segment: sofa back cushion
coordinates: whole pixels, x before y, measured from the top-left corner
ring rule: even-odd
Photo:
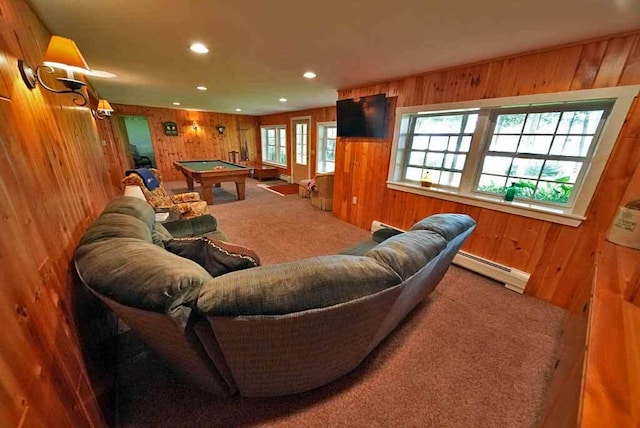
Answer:
[[[124,197],[117,197],[110,201],[104,209],[102,214],[113,213],[125,214],[139,219],[150,227],[155,220],[155,211],[147,202],[141,199],[133,197],[126,196]]]
[[[265,266],[229,273],[211,280],[202,286],[197,303],[197,309],[207,315],[218,316],[265,315],[279,315],[326,307],[342,303],[380,291],[400,283],[400,279],[395,272],[371,258],[353,256],[334,255],[310,258],[288,263]]]
[[[157,245],[134,238],[113,238],[84,244],[78,247],[75,254],[75,262],[78,273],[85,284],[95,291],[123,305],[169,314],[181,326],[185,325],[202,285],[211,279],[210,275],[195,262],[170,253]]]
[[[406,232],[392,237],[379,244],[364,255],[373,258],[382,264],[388,266],[400,276],[404,280],[410,277],[423,267],[446,247],[447,243],[439,234],[429,231],[419,231]]]
[[[436,214],[423,219],[412,226],[411,230],[429,230],[437,233],[447,240],[447,242],[453,239],[470,228],[475,226],[476,222],[469,216],[465,214]]]
[[[150,226],[138,218],[125,214],[112,212],[100,215],[93,224],[91,224],[79,242],[80,246],[91,243],[116,238],[132,238],[147,242],[152,242],[152,239]]]

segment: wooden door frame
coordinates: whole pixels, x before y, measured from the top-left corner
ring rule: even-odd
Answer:
[[[296,151],[295,130],[294,121],[308,120],[307,141],[307,178],[311,178],[311,138],[312,116],[308,115],[304,116],[291,117],[290,121],[290,125],[291,133],[290,131],[291,151],[291,165],[290,182],[295,183],[294,171],[296,162]]]

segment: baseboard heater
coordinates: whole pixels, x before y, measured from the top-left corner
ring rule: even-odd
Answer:
[[[507,289],[523,294],[530,276],[529,273],[507,266],[489,260],[460,250],[453,260],[453,263],[477,273],[503,283]],[[386,224],[379,221],[373,220],[371,228],[372,233],[383,228],[390,228],[402,231],[403,230]]]

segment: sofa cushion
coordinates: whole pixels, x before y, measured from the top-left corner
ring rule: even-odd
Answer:
[[[152,243],[133,238],[114,238],[107,240],[87,243],[78,247],[75,254],[75,259],[78,272],[85,284],[98,293],[124,305],[169,314],[179,325],[184,326],[202,285],[212,278],[202,267],[190,260],[172,254]]]
[[[217,222],[214,216],[208,215],[203,215],[188,219],[184,219],[163,223],[163,225],[169,232],[175,238],[196,237],[212,231],[216,231],[217,227]]]
[[[364,255],[372,258],[394,270],[403,280],[409,278],[436,256],[446,247],[447,243],[444,238],[435,232],[422,230],[417,230],[403,233],[392,237],[379,244]]]
[[[144,200],[133,197],[126,196],[124,197],[119,197],[115,198],[109,202],[103,211],[103,214],[110,213],[114,213],[125,214],[139,219],[150,227],[155,220],[155,210]]]
[[[175,239],[162,224],[158,222],[154,222],[151,232],[152,240],[153,244],[160,246],[161,248],[165,248],[165,242]]]
[[[81,239],[79,245],[83,245],[99,241],[107,240],[113,238],[134,238],[151,243],[152,241],[151,232],[150,228],[152,223],[148,224],[136,217],[126,214],[114,212],[108,212],[100,215],[93,224],[91,224]]]
[[[175,239],[165,242],[165,248],[172,253],[191,260],[201,266],[213,277],[219,276],[229,272],[250,268],[258,266],[260,262],[258,257],[253,251],[241,246],[231,244],[212,240],[205,237],[198,237],[194,238],[185,238]]]
[[[397,274],[387,267],[377,263],[374,259],[366,257],[332,255],[304,259],[293,262],[259,267],[231,273],[211,279],[202,287],[197,303],[198,310],[207,315],[222,316],[261,315],[279,315],[326,307],[342,303],[384,290],[401,282]]]
[[[450,241],[465,231],[474,226],[477,223],[471,217],[465,214],[435,214],[416,223],[410,230],[429,230],[438,233],[448,241]]]

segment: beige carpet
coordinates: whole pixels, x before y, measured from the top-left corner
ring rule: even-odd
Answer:
[[[534,427],[539,424],[545,394],[554,365],[562,322],[566,316],[565,311],[538,300],[509,291],[492,281],[454,266],[449,271],[435,292],[414,310],[404,322],[350,374],[324,387],[303,394],[269,399],[248,399],[236,397],[224,400],[196,390],[174,378],[157,357],[130,335],[124,335],[121,355],[118,426],[123,427],[223,427],[266,426],[311,427]],[[219,219],[221,227],[236,241],[249,245],[272,263],[312,255],[314,247],[321,254],[352,244],[348,240],[368,237],[367,232],[358,230],[310,206],[309,201],[293,196],[282,197],[249,185],[246,201],[214,204],[212,211]],[[306,219],[313,223],[328,222],[330,226],[306,225]]]

